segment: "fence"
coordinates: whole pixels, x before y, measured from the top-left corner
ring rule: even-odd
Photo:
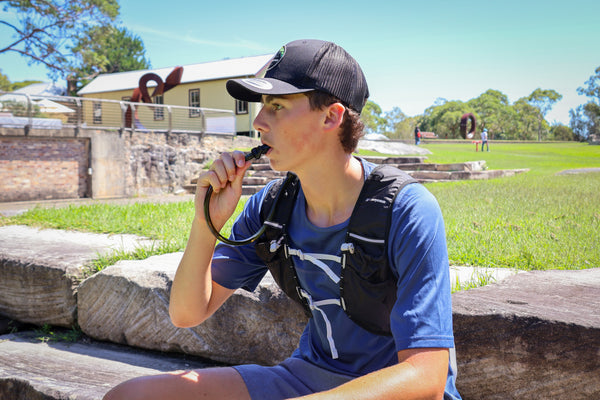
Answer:
[[[33,129],[54,129],[73,128],[76,133],[83,129],[94,129],[117,130],[122,132],[147,131],[204,135],[235,135],[235,118],[234,111],[172,105],[137,103],[113,100],[62,96],[46,96],[0,91],[0,128],[23,128],[26,135]]]

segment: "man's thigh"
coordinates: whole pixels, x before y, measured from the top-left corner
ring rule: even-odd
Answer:
[[[181,371],[137,378],[124,382],[114,388],[105,395],[104,400],[149,400],[156,399],[166,400],[170,399],[185,400],[208,399],[230,399],[251,400],[243,379],[234,368],[223,367],[225,368],[213,368],[188,371]]]
[[[321,368],[301,359],[289,358],[276,366],[240,365],[234,367],[243,378],[252,399],[261,400],[278,400],[299,397],[322,391],[328,390],[350,381],[352,377],[335,373]]]

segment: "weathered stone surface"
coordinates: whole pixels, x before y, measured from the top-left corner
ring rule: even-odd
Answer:
[[[0,314],[19,321],[40,325],[45,324],[70,327],[75,323],[76,304],[75,287],[81,277],[84,266],[98,255],[119,249],[130,250],[144,242],[132,235],[104,235],[48,229],[44,230],[22,226],[6,226],[0,228]]]
[[[208,163],[217,158],[222,152],[241,147],[253,147],[260,144],[259,140],[246,137],[236,137],[200,136],[188,134],[172,134],[143,131],[138,131],[124,141],[125,151],[128,155],[129,170],[126,172],[128,189],[131,195],[135,194],[150,195],[162,193],[176,193],[184,190],[192,178],[197,177],[202,168]]]
[[[464,399],[600,399],[600,269],[579,271],[552,271],[519,273],[490,286],[453,294],[456,345],[459,369],[457,384]],[[295,346],[305,321],[303,313],[266,278],[254,293],[238,291],[213,318],[195,329],[177,329],[170,324],[167,311],[168,291],[181,254],[153,257],[147,260],[121,262],[90,278],[81,285],[78,296],[82,329],[91,336],[144,348],[189,353],[233,364],[249,362],[272,364],[287,356]],[[10,316],[26,323],[32,307],[42,309],[34,323],[51,323],[49,316],[58,313],[56,304],[65,303],[62,299],[44,297],[43,293],[56,291],[53,279],[64,279],[67,272],[75,276],[80,269],[70,270],[68,265],[82,265],[81,259],[94,258],[96,251],[102,251],[107,236],[54,231],[51,240],[45,236],[50,232],[27,228],[27,235],[17,235],[24,227],[0,227],[0,256],[32,263],[36,268],[18,267],[39,278],[7,285],[8,268],[4,260],[0,267],[0,313],[6,314],[7,304],[15,293],[24,300],[29,294],[31,303],[24,317]],[[85,397],[79,383],[102,390],[129,377],[148,374],[147,370],[128,370],[126,366],[104,374],[103,363],[114,356],[99,356],[100,360],[90,359],[91,367],[87,368],[79,359],[71,359],[59,353],[47,356],[36,347],[26,346],[27,357],[18,358],[7,344],[15,341],[0,336],[0,399],[64,399],[78,395],[78,399],[99,398]],[[501,280],[506,272],[452,268],[451,275],[461,283],[480,273]],[[42,277],[38,269],[56,269],[55,264],[63,265],[56,275]],[[68,288],[68,300],[74,299],[73,288],[77,278],[60,283]],[[71,370],[56,361],[64,358],[77,370]],[[0,324],[0,330],[11,332],[15,326]],[[112,244],[123,245],[124,239],[115,235]],[[44,345],[55,351],[59,344]],[[41,287],[38,294],[29,287]]]
[[[372,150],[384,154],[407,155],[424,155],[431,154],[430,151],[422,147],[404,143],[399,141],[389,140],[369,140],[361,139],[358,144],[358,148],[365,150]]]
[[[208,358],[219,362],[274,364],[289,356],[296,346],[305,324],[306,320],[300,308],[283,294],[268,274],[254,293],[239,290],[224,304],[214,316],[197,327],[189,329],[176,328],[170,321],[168,313],[168,302],[171,283],[182,253],[174,253],[153,257],[139,261],[122,261],[85,280],[78,289],[78,318],[81,329],[91,337],[148,349],[183,352]]]
[[[550,271],[522,273],[509,277],[497,284],[453,294],[454,325],[459,373],[457,383],[460,393],[467,399],[599,399],[600,393],[600,268],[580,271]]]
[[[507,277],[524,272],[518,270],[507,268],[465,267],[467,266],[450,266],[450,284],[453,291],[462,290],[472,284],[479,286],[492,283],[499,282]]]
[[[127,379],[169,371],[196,369],[213,365],[200,360],[146,352],[116,345],[96,342],[88,343],[43,342],[20,335],[0,335],[0,399],[15,400],[62,400],[66,399],[89,400],[99,400],[112,387]]]

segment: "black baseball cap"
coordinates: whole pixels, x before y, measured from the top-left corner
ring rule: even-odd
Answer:
[[[316,90],[324,92],[334,96],[351,108],[360,113],[367,100],[369,93],[365,77],[358,63],[342,48],[334,43],[320,40],[297,40],[284,45],[268,63],[264,77],[237,79],[229,80],[226,84],[227,90],[231,96],[239,100],[253,102],[261,102],[261,95],[282,95],[302,93]]]

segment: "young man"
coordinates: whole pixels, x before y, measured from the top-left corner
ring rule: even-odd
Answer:
[[[484,146],[487,146],[487,150],[489,153],[488,135],[488,133],[487,128],[484,128],[481,134],[482,144],[481,150],[483,153],[484,149]]]
[[[362,134],[360,113],[368,97],[368,89],[362,70],[350,55],[334,43],[312,40],[299,40],[285,45],[271,61],[264,78],[231,80],[226,87],[233,97],[246,101],[262,101],[263,107],[253,123],[263,142],[272,148],[266,154],[273,169],[294,172],[301,182],[290,219],[285,225],[286,240],[281,244],[291,256],[300,294],[312,313],[296,351],[280,365],[273,367],[246,365],[145,377],[123,383],[108,393],[105,399],[255,399],[460,399],[456,390],[449,272],[443,220],[437,202],[421,184],[407,184],[391,201],[393,211],[384,254],[377,260],[357,262],[364,267],[375,269],[378,273],[390,271],[385,283],[390,284],[394,300],[375,327],[387,332],[374,332],[348,317],[344,298],[378,296],[380,291],[370,288],[341,296],[343,280],[347,286],[350,277],[341,270],[347,255],[342,255],[350,218],[356,206],[374,199],[358,200],[375,166],[352,155]],[[183,327],[196,326],[211,316],[238,287],[253,290],[268,270],[252,244],[238,247],[215,243],[204,218],[203,205],[208,186],[214,189],[210,204],[210,216],[217,230],[232,215],[241,195],[242,178],[250,164],[241,152],[224,153],[199,179],[195,202],[196,213],[187,245],[172,286],[170,311],[173,324]],[[250,199],[232,229],[232,239],[243,239],[257,231],[262,224],[260,209],[272,183]],[[367,279],[358,278],[359,288],[368,287]],[[375,305],[373,314],[380,313],[382,307]]]

